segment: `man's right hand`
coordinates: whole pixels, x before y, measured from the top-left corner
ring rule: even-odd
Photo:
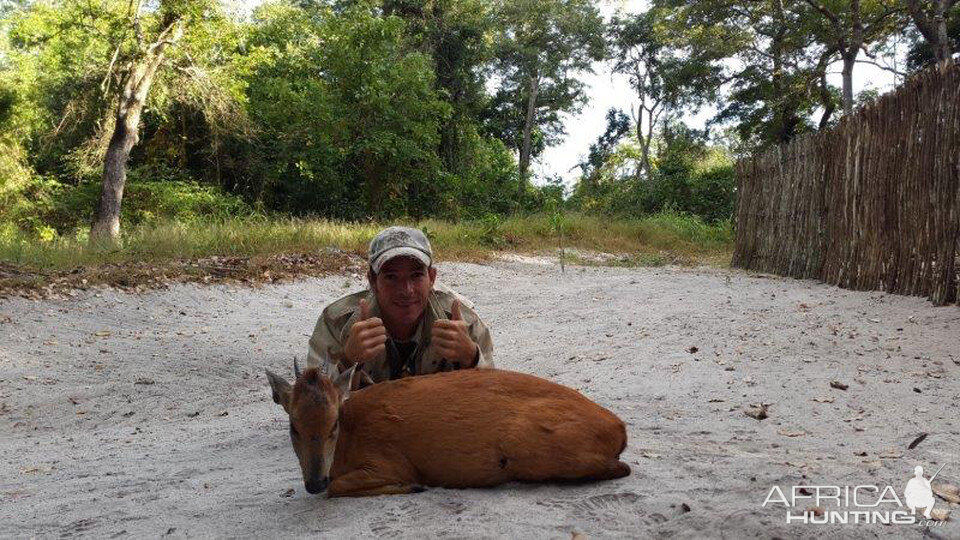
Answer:
[[[346,358],[358,364],[362,364],[375,358],[385,351],[385,345],[387,337],[386,330],[382,320],[377,317],[370,317],[370,308],[366,299],[360,299],[360,319],[351,327],[344,351]]]

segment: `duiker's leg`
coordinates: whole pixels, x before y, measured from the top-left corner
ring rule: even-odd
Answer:
[[[525,468],[521,466],[516,469],[516,476],[518,480],[539,482],[544,481],[576,482],[583,482],[621,478],[629,475],[631,471],[629,465],[614,458],[609,458],[601,456],[596,456],[577,462],[556,463],[547,468],[540,466]]]
[[[599,480],[603,480],[621,478],[629,475],[631,472],[629,465],[616,459],[610,459],[602,469],[598,471],[596,475],[591,476],[586,479]]]
[[[423,487],[415,484],[403,482],[396,478],[383,477],[366,470],[355,470],[334,479],[328,488],[327,492],[329,497],[356,497],[395,494],[406,494],[424,491]]]

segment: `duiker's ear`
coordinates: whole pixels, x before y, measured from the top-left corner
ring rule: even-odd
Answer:
[[[346,400],[349,396],[351,388],[351,382],[356,369],[356,364],[339,374],[334,381],[334,384],[340,392],[341,396],[341,403]]]
[[[284,379],[268,370],[265,370],[272,390],[272,398],[275,403],[280,404],[289,414],[289,405],[292,386]]]

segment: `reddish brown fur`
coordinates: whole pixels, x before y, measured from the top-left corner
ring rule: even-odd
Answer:
[[[351,394],[340,412],[340,425],[328,492],[330,496],[352,496],[410,492],[420,485],[460,488],[490,486],[510,481],[558,481],[611,479],[629,475],[629,467],[617,458],[626,445],[626,428],[619,418],[572,389],[529,375],[502,370],[474,369],[408,378],[376,385]],[[335,417],[339,393],[330,380],[310,368],[298,380],[291,395],[291,421],[301,431],[321,437],[329,433]],[[309,456],[301,456],[301,465],[310,461]]]

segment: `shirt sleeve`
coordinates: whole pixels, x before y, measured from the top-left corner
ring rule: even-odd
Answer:
[[[339,364],[344,357],[343,348],[344,344],[340,342],[339,332],[334,331],[332,327],[329,318],[326,308],[319,318],[308,344],[307,367],[321,367],[324,362]]]
[[[478,361],[475,367],[480,368],[494,368],[493,357],[493,342],[488,328],[474,311],[475,322],[469,326],[468,330],[472,340],[478,345],[479,351],[479,356]]]

